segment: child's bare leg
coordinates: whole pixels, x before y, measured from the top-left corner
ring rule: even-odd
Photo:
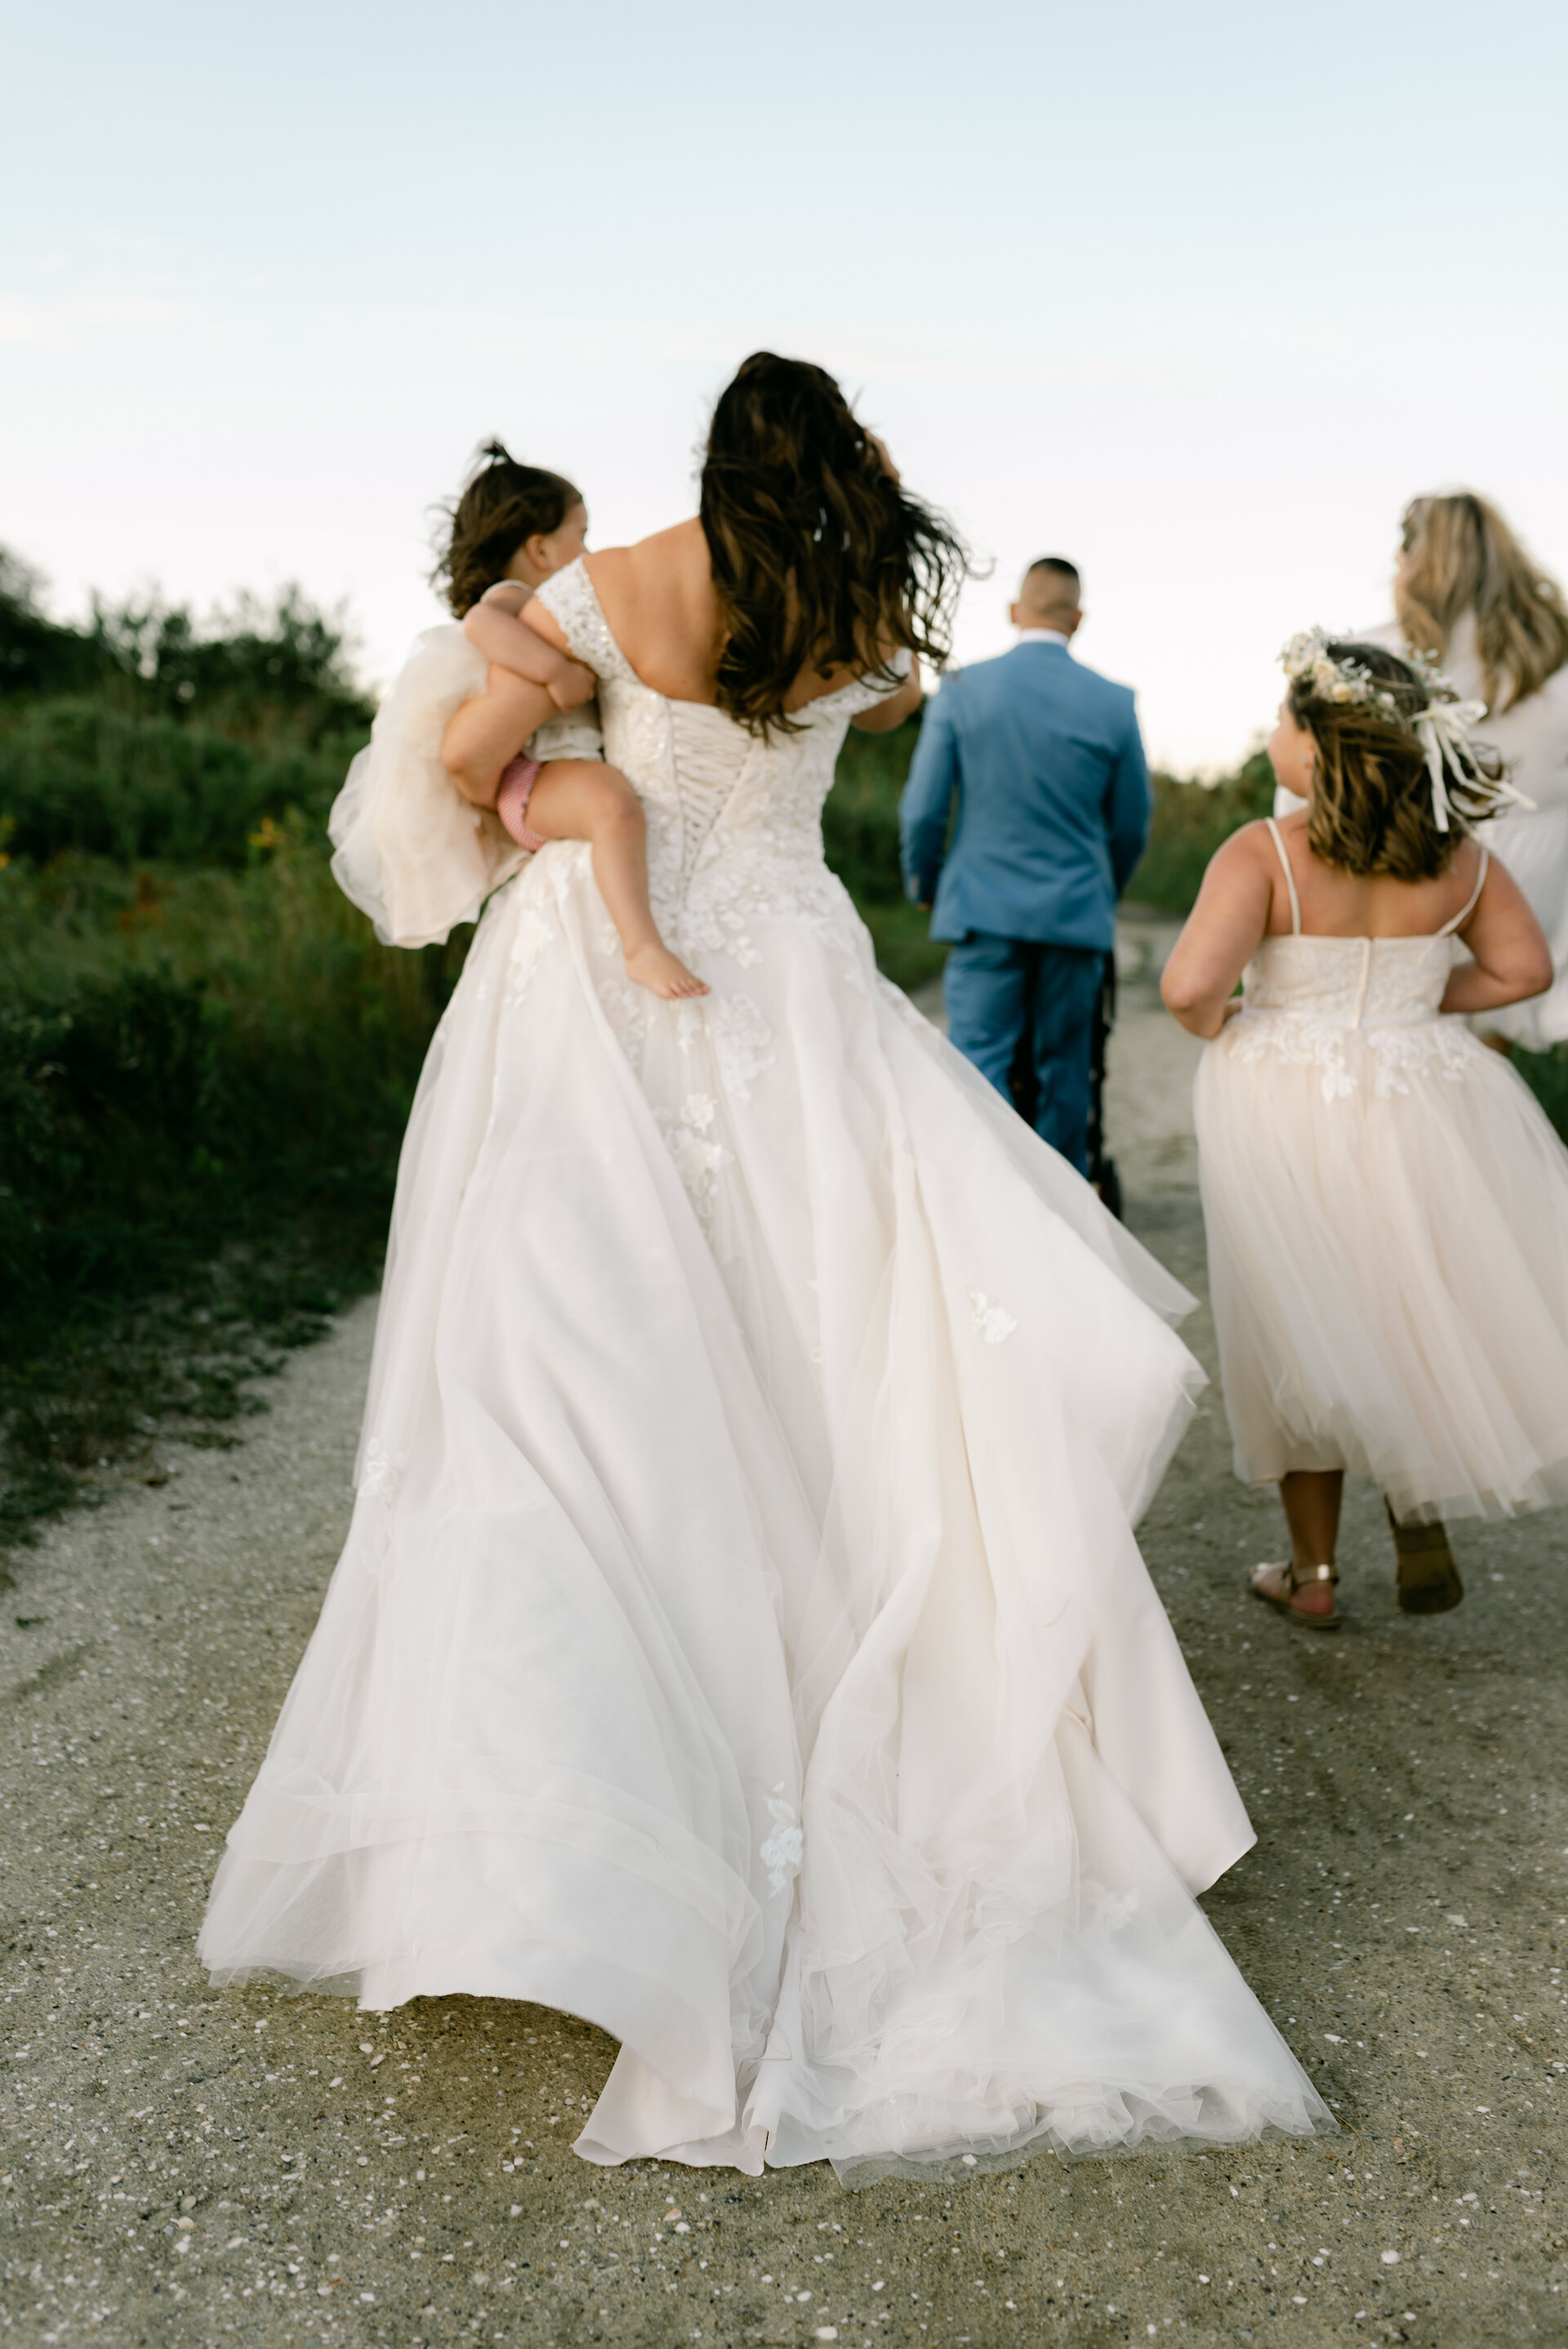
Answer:
[[[595,880],[622,943],[627,972],[633,979],[665,999],[705,996],[710,989],[665,947],[651,914],[647,873],[645,817],[634,789],[620,771],[595,761],[554,761],[543,766],[528,801],[526,822],[543,839],[584,839],[591,844]]]
[[[1335,1561],[1343,1492],[1344,1471],[1292,1471],[1280,1480],[1281,1496],[1291,1535],[1294,1564],[1299,1574]],[[1319,1579],[1298,1588],[1288,1601],[1294,1610],[1304,1615],[1327,1615],[1334,1610],[1333,1585]],[[1280,1568],[1268,1569],[1268,1579],[1259,1585],[1272,1596],[1284,1598],[1284,1575]]]

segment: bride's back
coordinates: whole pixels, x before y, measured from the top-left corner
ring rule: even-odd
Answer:
[[[631,545],[593,553],[583,559],[607,623],[624,654],[644,683],[673,701],[719,707],[719,667],[727,636],[726,610],[714,583],[711,557],[700,518],[695,517]],[[784,693],[781,708],[787,715],[851,682],[865,667],[834,662],[824,671],[810,664],[798,671]]]

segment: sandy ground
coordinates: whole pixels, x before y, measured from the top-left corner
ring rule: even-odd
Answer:
[[[0,1636],[0,1789],[7,2075],[0,2090],[1,2330],[30,2343],[675,2344],[1322,2343],[1397,2339],[1438,2345],[1568,2340],[1562,1967],[1568,1953],[1564,1526],[1559,1518],[1460,1535],[1469,1600],[1436,1621],[1399,1617],[1375,1495],[1354,1495],[1344,1560],[1351,1625],[1335,1640],[1292,1630],[1243,1595],[1245,1568],[1281,1547],[1277,1506],[1231,1481],[1220,1402],[1212,1394],[1145,1524],[1146,1551],[1258,1826],[1258,1847],[1208,1899],[1209,1914],[1341,2118],[1336,2140],[1063,2166],[1052,2157],[961,2187],[891,2182],[846,2194],[826,2168],[749,2179],[654,2168],[592,2171],[567,2147],[614,2054],[597,2031],[543,2011],[453,1999],[371,2019],[328,1999],[207,1988],[191,1947],[218,1845],[257,1764],[341,1540],[373,1308],[292,1363],[235,1452],[170,1454],[168,1478],[66,1521],[15,1564]],[[1146,985],[1164,934],[1130,928],[1110,1115],[1135,1227],[1199,1291],[1203,1257],[1186,1100],[1194,1054]],[[1191,1334],[1212,1359],[1206,1309]]]

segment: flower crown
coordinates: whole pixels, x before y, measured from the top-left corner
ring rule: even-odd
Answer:
[[[1316,698],[1336,703],[1372,703],[1395,722],[1411,728],[1418,714],[1403,705],[1388,680],[1376,678],[1364,663],[1352,658],[1336,658],[1330,649],[1330,640],[1325,629],[1317,627],[1294,635],[1280,654],[1281,664],[1292,684],[1307,684]],[[1458,702],[1460,694],[1429,657],[1413,650],[1402,656],[1417,674],[1430,701]]]
[[[1428,697],[1424,707],[1410,709],[1387,680],[1377,678],[1362,661],[1334,656],[1326,632],[1316,627],[1295,635],[1283,649],[1280,661],[1292,685],[1305,684],[1315,698],[1331,702],[1371,705],[1392,724],[1414,734],[1421,746],[1430,782],[1433,819],[1439,833],[1450,830],[1450,807],[1447,771],[1468,783],[1477,771],[1473,730],[1488,715],[1484,702],[1464,699],[1430,656],[1412,649],[1403,655]],[[1506,800],[1530,809],[1535,804],[1504,781],[1490,786],[1494,805]]]

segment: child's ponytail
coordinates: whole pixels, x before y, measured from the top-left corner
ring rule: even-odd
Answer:
[[[494,583],[502,578],[514,554],[529,537],[553,533],[574,505],[583,502],[579,490],[563,476],[515,461],[499,439],[485,443],[476,466],[455,502],[441,509],[446,523],[446,543],[431,575],[432,584],[443,589],[454,615],[460,619]]]

